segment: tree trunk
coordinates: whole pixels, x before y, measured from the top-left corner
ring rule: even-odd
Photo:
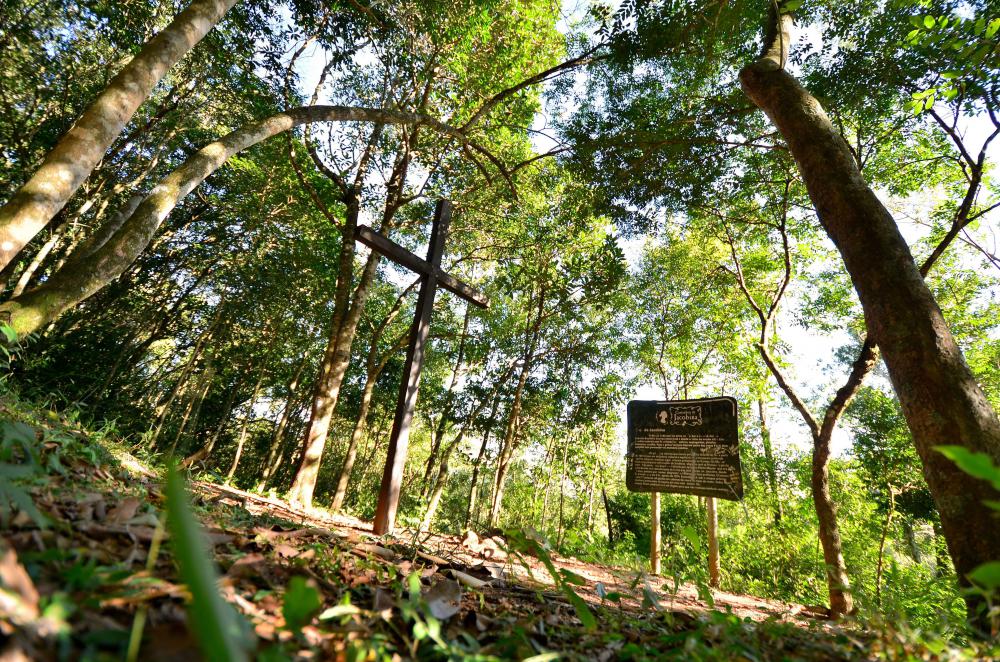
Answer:
[[[830,439],[829,434],[814,437],[814,446],[812,460],[811,481],[813,500],[819,523],[819,536],[823,552],[830,598],[831,615],[838,616],[852,614],[854,610],[854,604],[842,549],[842,545],[837,518],[837,510],[830,493],[829,484],[829,471]]]
[[[264,372],[262,371],[256,383],[249,401],[248,410],[241,425],[240,432],[238,437],[235,455],[231,466],[225,478],[224,483],[228,485],[232,481],[242,456],[249,427],[250,422],[254,419],[254,410],[263,380],[264,376]]]
[[[64,312],[91,296],[123,273],[149,244],[162,223],[179,201],[235,154],[266,139],[303,124],[324,121],[365,121],[398,124],[428,125],[450,137],[465,141],[463,133],[431,118],[407,112],[333,106],[310,106],[293,109],[241,128],[199,150],[159,183],[113,235],[101,247],[85,258],[70,260],[43,284],[0,306],[0,315],[9,317],[8,323],[20,335],[34,332],[48,324]]]
[[[311,506],[314,491],[330,425],[339,398],[340,390],[349,365],[354,337],[375,276],[379,258],[377,253],[372,252],[367,261],[349,309],[344,312],[343,305],[336,306],[329,340],[314,388],[310,420],[306,431],[300,463],[288,495],[290,501],[306,506]],[[349,283],[351,270],[339,275]],[[353,239],[345,232],[344,242],[350,241],[353,255]]]
[[[196,463],[207,459],[211,454],[219,437],[224,430],[228,422],[229,417],[233,410],[235,399],[238,393],[241,383],[237,382],[230,391],[223,409],[223,414],[220,420],[208,442],[199,450],[185,458],[179,465],[183,468],[188,468],[192,466]]]
[[[605,509],[608,531],[608,544],[609,548],[613,548],[615,543],[615,538],[613,525],[613,521],[609,504],[606,487],[606,484],[602,481],[601,489],[602,501]]]
[[[430,453],[427,462],[424,475],[424,485],[420,496],[426,497],[429,490],[430,480],[446,429],[454,409],[454,391],[464,358],[464,354],[470,318],[470,306],[466,304],[463,326],[458,347],[452,375],[446,393],[446,401],[436,428]]]
[[[25,290],[38,269],[46,258],[56,246],[63,237],[64,232],[60,229],[52,233],[48,240],[42,245],[31,261],[25,268],[21,274],[12,292],[11,297],[16,297],[22,294]]]
[[[767,412],[767,406],[763,397],[758,397],[758,403],[759,419],[769,487],[774,504],[774,520],[776,525],[780,526],[783,513],[783,509],[778,490],[776,464],[774,457]]]
[[[262,476],[256,487],[257,492],[264,491],[276,468],[278,459],[283,443],[284,434],[292,413],[296,395],[302,374],[308,362],[308,353],[304,354],[294,375],[288,385],[288,393],[280,419],[272,434],[268,456],[265,462],[264,469]]]
[[[882,594],[881,592],[885,550],[887,538],[890,530],[895,509],[895,491],[890,485],[889,490],[890,498],[880,538],[876,576],[876,605],[880,610],[882,606]]]
[[[864,309],[868,333],[882,350],[888,371],[922,461],[924,475],[940,514],[942,526],[961,585],[968,586],[967,574],[981,564],[995,559],[1000,545],[1000,531],[993,512],[983,501],[999,497],[988,483],[971,477],[934,449],[941,444],[956,444],[984,454],[1000,465],[1000,422],[968,367],[895,222],[863,178],[848,147],[819,104],[784,68],[792,20],[784,15],[771,31],[764,56],[740,71],[741,86],[754,103],[766,113],[786,141],[803,177],[821,223],[841,254]],[[971,618],[986,630],[988,624],[976,597],[968,597]]]
[[[215,366],[210,363],[202,375],[202,386],[189,403],[187,407],[174,439],[168,451],[168,455],[173,456],[184,433],[187,429],[189,424],[193,427],[197,422],[200,412],[201,406],[210,389],[215,372]]]
[[[562,466],[560,477],[559,510],[559,514],[557,534],[557,547],[561,549],[565,524],[565,483],[567,475],[568,453],[569,439],[567,439],[563,449]]]
[[[366,429],[368,416],[375,385],[381,372],[381,369],[367,373],[365,384],[362,394],[358,416],[349,443],[342,468],[338,477],[337,485],[331,505],[331,509],[336,512],[342,508],[350,478],[356,459],[359,445]],[[378,368],[384,368],[384,361]]]
[[[507,473],[515,451],[521,406],[524,389],[531,370],[538,342],[546,297],[547,287],[545,283],[540,283],[537,306],[533,321],[525,334],[526,345],[520,373],[506,427],[504,439],[501,445],[496,473],[494,479],[493,497],[489,520],[489,528],[496,528],[498,524]]]
[[[22,186],[0,210],[0,269],[7,265],[24,245],[48,224],[86,179],[129,120],[167,71],[202,39],[238,0],[195,0],[158,34],[145,44],[141,51],[115,77],[61,138],[32,177]]]
[[[493,403],[477,456],[473,464],[473,471],[470,482],[470,489],[465,518],[464,528],[468,530],[471,526],[477,507],[480,474],[487,449],[489,436],[493,426],[499,406],[501,398],[497,396]]]

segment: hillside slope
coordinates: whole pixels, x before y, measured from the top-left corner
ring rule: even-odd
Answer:
[[[801,606],[715,591],[710,596],[692,586],[677,586],[636,572],[557,557],[529,533],[508,532],[506,538],[459,537],[402,530],[392,537],[373,537],[368,523],[345,517],[297,510],[284,502],[209,483],[192,483],[193,502],[222,575],[217,587],[252,628],[257,659],[557,659],[835,659],[973,657],[992,653],[920,645],[892,629],[865,630],[855,625],[833,625]],[[8,400],[0,405],[2,468],[11,479],[0,492],[6,509],[0,554],[0,659],[122,659],[130,648],[138,660],[196,660],[200,647],[187,628],[187,592],[178,577],[169,528],[162,527],[165,498],[160,472],[140,463],[111,438],[84,430],[61,415]]]

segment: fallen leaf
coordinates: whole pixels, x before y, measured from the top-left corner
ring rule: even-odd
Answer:
[[[127,497],[120,502],[108,512],[105,519],[108,524],[124,524],[135,517],[138,510],[142,503],[140,499],[136,497]]]
[[[11,548],[2,549],[7,546],[0,541],[2,552],[0,559],[0,617],[11,620],[16,623],[26,620],[32,620],[38,617],[38,610],[39,594],[32,580],[23,566],[19,563],[16,552]]]
[[[490,581],[485,581],[468,574],[452,569],[445,571],[450,574],[459,582],[463,585],[476,590],[481,589],[489,585]]]
[[[360,543],[353,548],[353,552],[361,556],[375,555],[388,560],[392,560],[396,558],[396,554],[392,550],[376,545],[368,543]]]
[[[432,615],[436,618],[443,621],[458,613],[461,608],[462,591],[458,581],[446,579],[442,579],[434,584],[424,592],[423,596]]]

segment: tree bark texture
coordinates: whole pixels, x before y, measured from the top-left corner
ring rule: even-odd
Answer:
[[[200,41],[238,0],[195,0],[164,29],[143,46],[139,54],[123,68],[61,138],[35,173],[0,210],[0,269],[7,265],[27,242],[46,226],[87,178],[129,120],[167,71]]]
[[[766,113],[786,141],[796,161],[823,228],[839,250],[863,306],[868,333],[882,350],[888,371],[922,461],[923,472],[941,516],[942,526],[960,582],[967,585],[967,574],[980,564],[995,559],[1000,545],[1000,527],[984,500],[999,498],[987,482],[971,478],[934,449],[941,444],[956,444],[986,455],[1000,465],[1000,422],[970,371],[893,218],[862,177],[848,147],[816,99],[783,69],[792,19],[784,15],[776,32],[785,49],[775,57],[775,47],[740,72],[741,86],[754,103]]]

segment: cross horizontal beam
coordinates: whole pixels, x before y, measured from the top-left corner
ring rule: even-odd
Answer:
[[[482,308],[488,308],[490,299],[474,288],[444,271],[440,267],[436,267],[426,260],[405,249],[368,226],[358,225],[355,232],[355,239],[395,262],[423,276],[433,276],[438,285]]]

